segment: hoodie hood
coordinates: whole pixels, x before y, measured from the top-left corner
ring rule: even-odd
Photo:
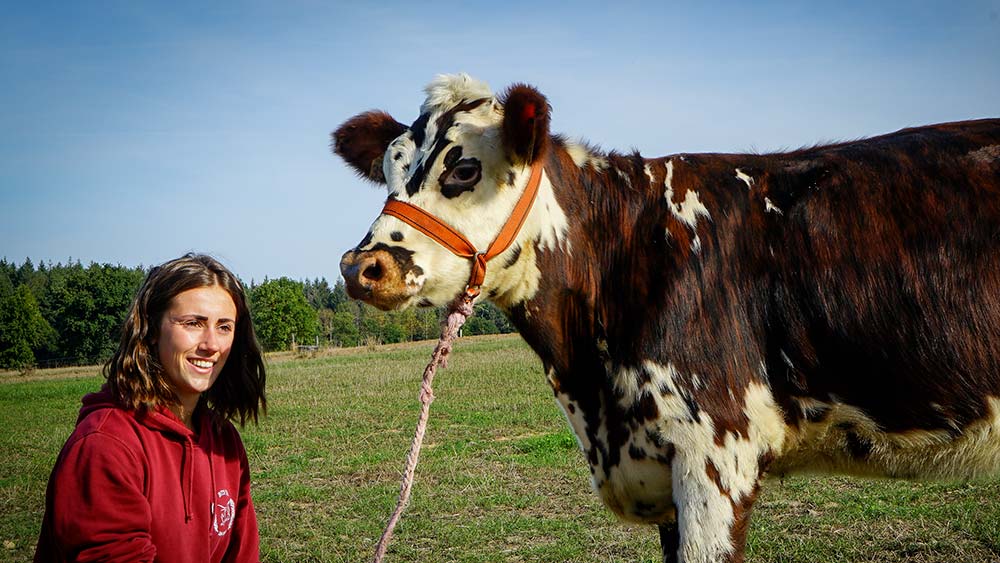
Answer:
[[[100,391],[85,395],[82,399],[82,404],[77,421],[77,425],[87,416],[96,411],[109,408],[122,409],[130,412],[136,421],[151,429],[180,438],[191,438],[196,434],[187,428],[171,410],[162,406],[152,410],[142,407],[134,411],[124,408],[104,386]],[[213,414],[202,412],[210,416],[199,416],[198,419],[210,419]],[[201,420],[202,424],[207,420]]]

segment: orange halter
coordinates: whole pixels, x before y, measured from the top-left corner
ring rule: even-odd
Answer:
[[[532,166],[528,183],[507,221],[485,252],[480,252],[459,232],[433,215],[422,209],[409,203],[393,199],[388,200],[381,213],[398,218],[426,235],[458,256],[472,260],[472,266],[470,278],[465,291],[466,299],[470,301],[479,295],[481,286],[485,277],[487,262],[503,252],[513,243],[531,208],[540,184],[543,167],[539,158]]]

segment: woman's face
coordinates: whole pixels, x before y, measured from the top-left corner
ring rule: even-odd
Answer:
[[[213,385],[221,372],[232,347],[236,325],[236,307],[230,294],[219,285],[189,289],[174,296],[161,319],[157,346],[158,358],[184,407],[191,410],[196,406],[199,396]]]

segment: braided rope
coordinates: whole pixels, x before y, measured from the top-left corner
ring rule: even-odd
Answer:
[[[421,408],[414,437],[407,457],[397,504],[376,547],[372,563],[382,563],[395,527],[408,503],[421,447],[427,424],[430,405],[433,400],[432,381],[438,366],[446,369],[448,356],[452,349],[452,343],[464,323],[473,313],[472,299],[463,293],[450,305],[445,319],[442,323],[442,334],[432,354],[430,362],[424,370],[419,399],[421,403]]]

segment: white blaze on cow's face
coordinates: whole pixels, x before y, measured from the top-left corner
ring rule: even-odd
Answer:
[[[548,140],[548,107],[545,98],[529,87],[513,87],[502,100],[495,97],[486,85],[463,75],[439,77],[426,88],[427,97],[419,116],[409,127],[400,124],[384,113],[372,112],[354,117],[334,133],[334,150],[367,178],[386,185],[389,198],[407,202],[430,213],[466,237],[480,251],[485,251],[503,226],[526,185],[533,160],[539,158]],[[361,244],[343,257],[342,267],[349,294],[384,309],[398,309],[413,305],[445,305],[466,288],[472,264],[394,216],[380,215]],[[488,264],[484,290],[504,283],[504,271],[520,260],[521,247],[517,242]],[[544,239],[542,220],[533,210],[518,239]],[[538,199],[554,203],[548,179],[543,179]],[[544,208],[562,217],[557,239],[565,234],[565,219],[555,204]],[[517,284],[531,286],[531,272],[519,271]],[[532,261],[519,269],[536,267]],[[525,138],[530,140],[530,146],[522,146]],[[517,115],[507,115],[511,107]]]

